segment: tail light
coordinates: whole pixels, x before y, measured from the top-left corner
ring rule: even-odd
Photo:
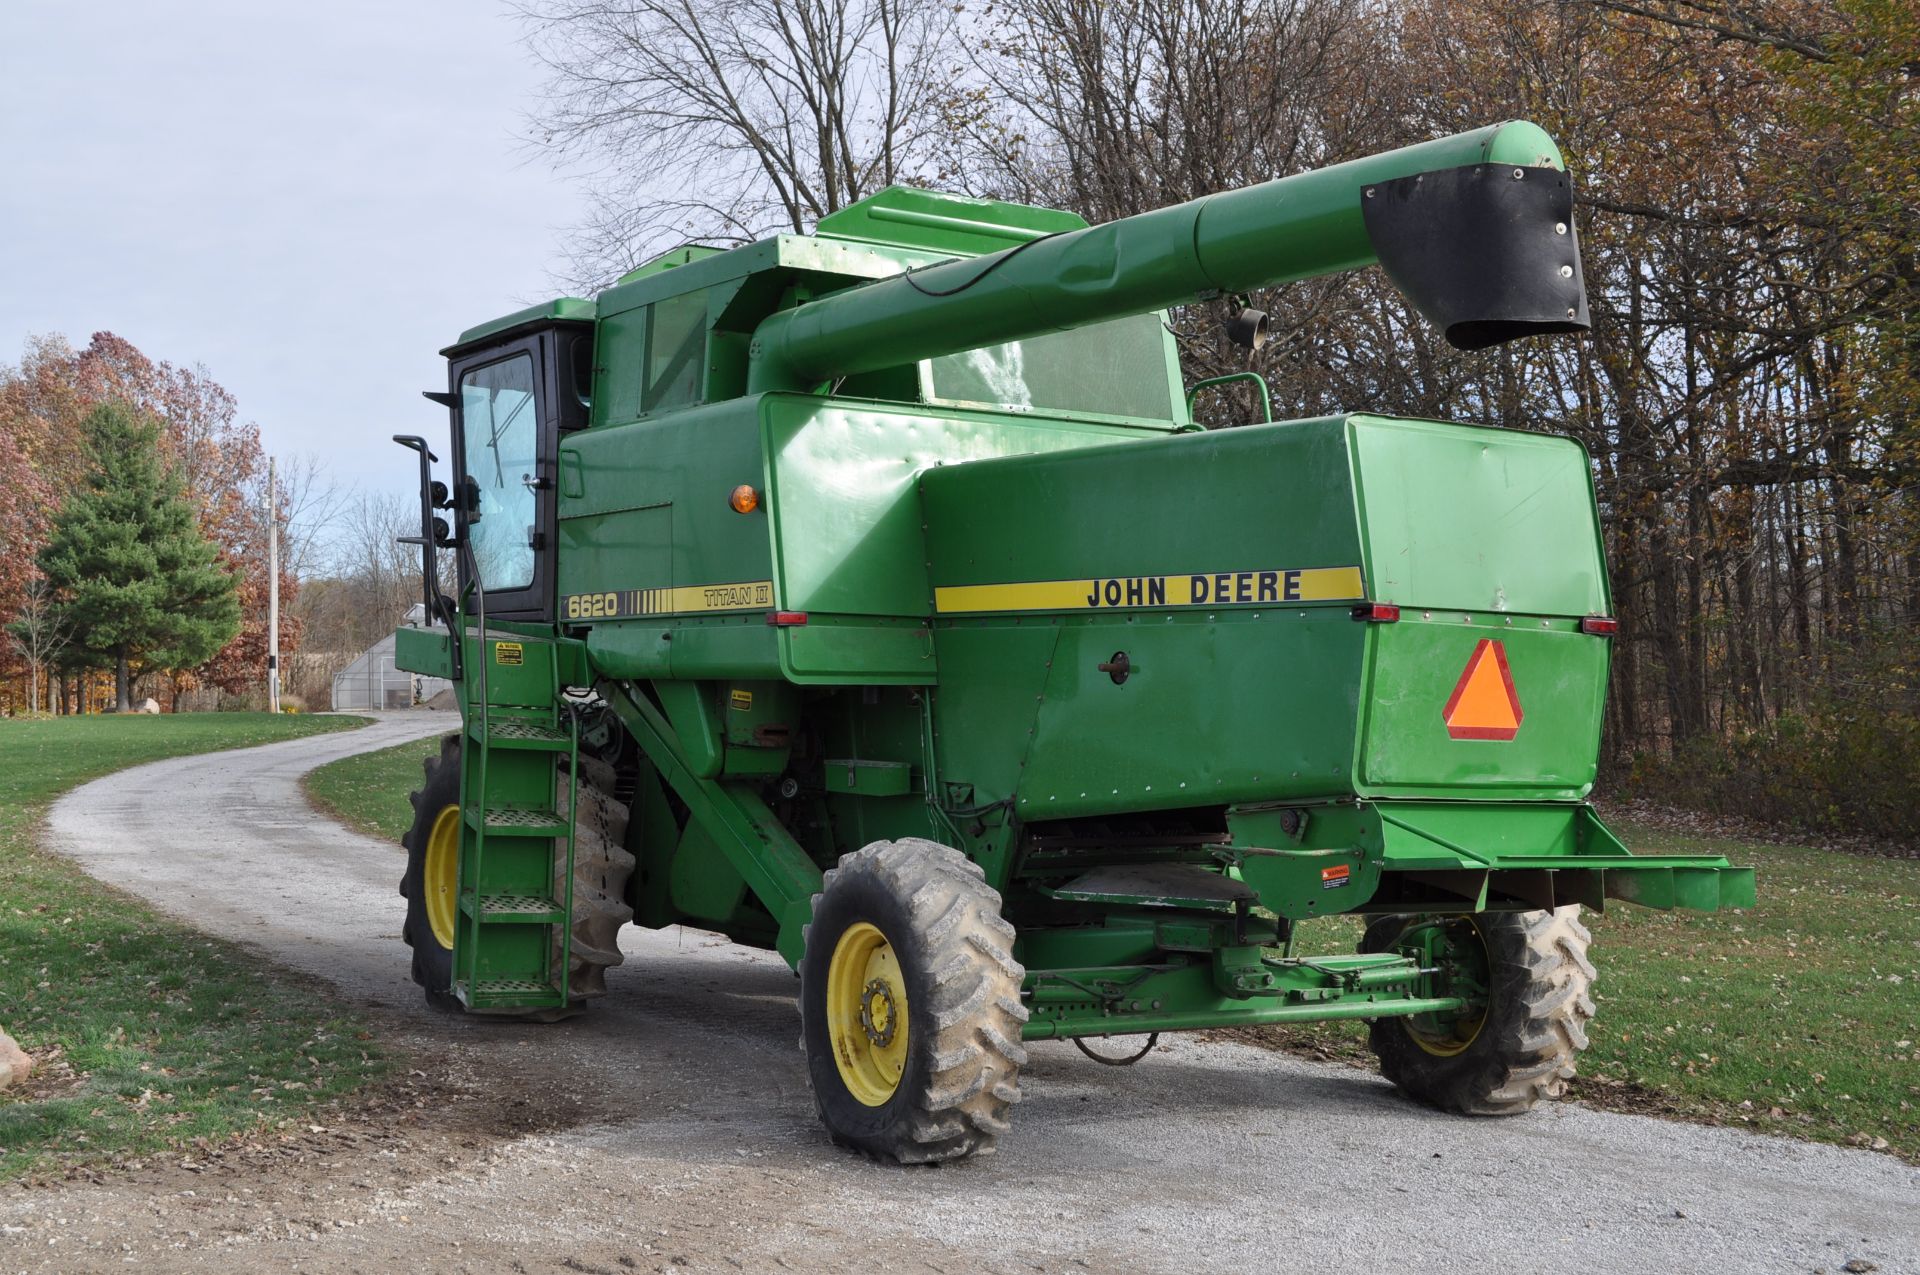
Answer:
[[[769,626],[776,627],[795,627],[807,625],[809,616],[807,612],[795,611],[774,611],[767,614],[766,621]]]
[[[1401,613],[1398,604],[1375,602],[1357,605],[1351,610],[1352,618],[1358,621],[1378,623],[1390,623],[1398,621]]]
[[[1618,632],[1619,624],[1617,618],[1602,616],[1586,616],[1580,622],[1580,631],[1586,634],[1598,636],[1613,636]]]

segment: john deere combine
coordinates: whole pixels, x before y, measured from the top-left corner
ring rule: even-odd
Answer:
[[[1367,1019],[1386,1075],[1419,1100],[1466,1113],[1518,1112],[1565,1087],[1593,1011],[1582,906],[1741,907],[1753,900],[1753,875],[1718,858],[1631,855],[1589,808],[1613,625],[1587,457],[1573,441],[1541,435],[1359,413],[1214,431],[1195,428],[1165,308],[1378,263],[1421,312],[1462,348],[1585,328],[1586,310],[1565,165],[1541,129],[1514,122],[1097,226],[1066,213],[893,188],[821,220],[814,235],[665,253],[593,300],[559,299],[469,330],[448,351],[453,473],[436,483],[419,437],[427,626],[400,631],[400,664],[459,684],[464,727],[428,765],[403,884],[414,975],[434,1003],[482,1014],[560,1017],[604,990],[621,925],[692,924],[779,951],[798,971],[804,1052],[823,1121],[839,1142],[906,1162],[990,1151],[1020,1096],[1023,1041],[1339,1018]],[[1353,956],[1294,956],[1300,923],[1350,911],[1376,918]]]

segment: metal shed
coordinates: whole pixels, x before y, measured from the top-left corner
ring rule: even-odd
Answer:
[[[423,704],[442,691],[450,689],[450,683],[444,679],[415,674],[394,667],[395,636],[390,631],[333,678],[330,703],[334,710],[402,710]],[[406,617],[407,625],[425,625],[424,607],[415,604]]]

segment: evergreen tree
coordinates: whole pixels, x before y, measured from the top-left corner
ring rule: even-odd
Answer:
[[[143,668],[192,667],[207,661],[238,633],[241,619],[235,580],[199,527],[182,481],[161,455],[158,427],[124,404],[109,401],[95,408],[82,423],[88,471],[83,487],[68,496],[55,519],[51,536],[38,558],[41,571],[60,592],[62,616],[79,657],[93,667],[115,667],[117,708],[130,709],[130,667],[136,660]]]

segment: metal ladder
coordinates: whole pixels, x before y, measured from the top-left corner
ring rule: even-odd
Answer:
[[[464,823],[459,881],[459,927],[455,946],[453,991],[470,1010],[482,1012],[564,1007],[568,1004],[573,903],[573,864],[578,790],[579,726],[562,700],[559,653],[552,639],[487,630],[466,637],[469,654],[461,787]],[[566,754],[568,791],[564,813],[559,806],[555,761]]]

